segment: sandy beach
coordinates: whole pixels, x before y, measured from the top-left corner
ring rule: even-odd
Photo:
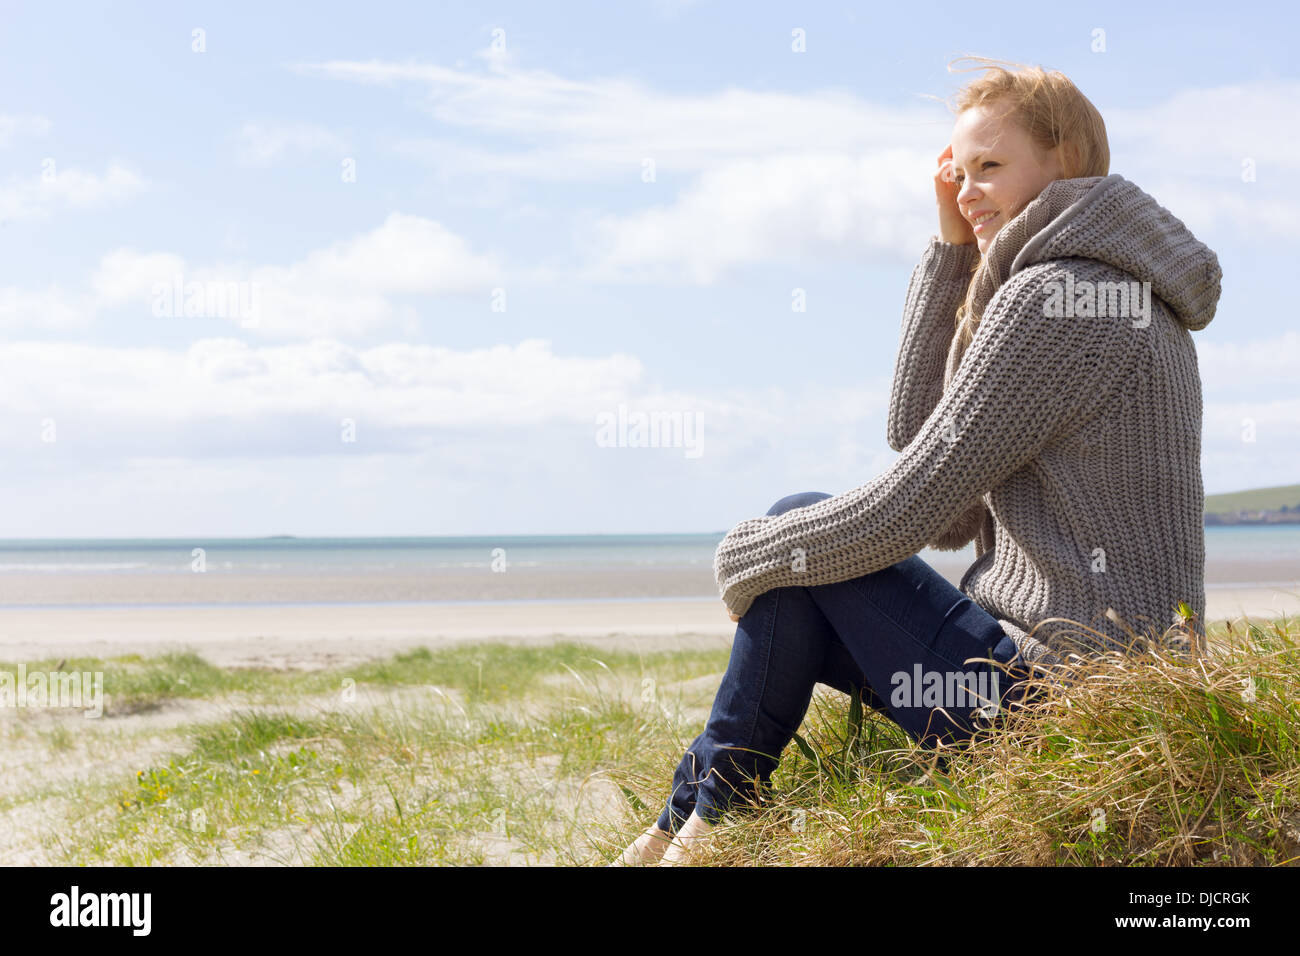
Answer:
[[[660,567],[592,566],[579,568],[511,567],[507,574],[475,569],[440,569],[429,574],[397,569],[370,573],[357,572],[211,571],[204,573],[104,573],[69,571],[50,573],[7,571],[0,575],[0,607],[131,606],[183,604],[379,604],[398,602],[510,601],[559,599],[572,601],[636,598],[708,598],[717,594],[711,567]],[[1208,589],[1300,588],[1300,560],[1234,559],[1208,562],[1205,578]],[[934,552],[923,555],[935,570],[956,586],[971,560],[952,553]]]
[[[710,561],[714,542],[698,535],[689,546],[589,538],[563,546],[524,540],[511,545],[508,569],[498,574],[483,560],[489,553],[483,546],[429,541],[415,548],[401,541],[281,542],[254,540],[213,545],[210,566],[200,574],[175,561],[175,553],[190,554],[171,542],[98,542],[32,547],[12,543],[0,581],[0,661],[83,656],[151,655],[184,648],[218,665],[309,669],[348,665],[420,646],[435,648],[466,641],[493,640],[528,642],[571,639],[612,646],[653,649],[728,641],[735,630],[718,598]],[[1207,615],[1211,620],[1245,615],[1262,619],[1300,612],[1300,550],[1289,535],[1257,535],[1242,546],[1224,547],[1218,538],[1206,564]],[[921,556],[955,586],[972,560],[971,553],[927,550]]]
[[[128,606],[182,604],[382,604],[395,602],[514,601],[518,600],[701,597],[717,594],[711,568],[674,568],[592,567],[563,569],[511,567],[508,573],[440,568],[430,574],[398,570],[370,573],[348,572],[212,571],[205,573],[103,573],[64,571],[56,573],[6,572],[0,575],[0,608],[16,606],[50,607],[112,605]],[[963,564],[940,572],[959,581]]]
[[[419,646],[434,648],[461,642],[491,639],[515,642],[574,639],[600,646],[647,649],[726,643],[735,629],[718,600],[709,597],[647,600],[518,601],[507,603],[381,603],[118,607],[0,608],[0,659],[11,661],[80,656],[148,655],[183,649],[193,650],[220,666],[264,666],[308,669],[348,664]],[[1207,617],[1211,620],[1242,617],[1267,618],[1300,614],[1300,587],[1209,588],[1207,592]]]

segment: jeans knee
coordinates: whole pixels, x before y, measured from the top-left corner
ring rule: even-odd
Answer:
[[[831,497],[831,495],[823,492],[803,492],[789,495],[777,501],[767,512],[767,516],[775,516],[791,510],[806,506]]]

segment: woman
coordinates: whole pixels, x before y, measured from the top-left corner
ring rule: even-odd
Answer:
[[[1061,73],[993,67],[959,93],[954,130],[934,176],[940,223],[910,280],[888,416],[888,441],[901,457],[879,477],[838,497],[812,492],[781,499],[763,517],[742,521],[721,541],[714,560],[719,589],[737,628],[728,668],[707,725],[683,757],[661,818],[624,851],[617,863],[680,862],[730,805],[760,803],[764,785],[806,713],[815,683],[825,683],[884,711],[925,747],[961,742],[1023,696],[1028,669],[1110,650],[1132,650],[1141,631],[1160,637],[1176,619],[1201,643],[1204,612],[1200,380],[1191,335],[1213,319],[1222,276],[1215,254],[1140,188],[1109,170],[1104,123],[1093,105]],[[916,555],[926,545],[955,550],[974,539],[977,557],[956,589]]]

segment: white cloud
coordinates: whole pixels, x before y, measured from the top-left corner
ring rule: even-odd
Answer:
[[[893,151],[855,158],[836,153],[791,155],[726,164],[704,173],[671,204],[620,217],[607,215],[596,224],[592,252],[596,262],[590,277],[668,278],[683,275],[699,283],[710,283],[729,267],[764,261],[861,257],[913,259],[936,226],[932,223],[933,191],[925,175],[933,160],[920,153]]]
[[[491,176],[498,191],[517,181],[619,181],[640,185],[645,206],[638,212],[592,217],[584,228],[591,264],[584,276],[711,282],[731,266],[825,255],[905,255],[934,230],[928,177],[954,122],[946,108],[932,100],[902,107],[886,106],[836,89],[794,94],[733,89],[697,94],[664,92],[622,76],[580,81],[503,62],[478,72],[412,62],[332,61],[298,66],[303,71],[352,82],[383,85],[412,84],[427,89],[424,107],[438,126],[456,128],[457,135],[407,139],[393,145],[397,152],[432,164],[441,176]],[[1230,228],[1244,235],[1289,236],[1300,209],[1287,175],[1300,158],[1300,131],[1286,121],[1300,92],[1295,83],[1263,82],[1181,92],[1148,108],[1104,108],[1112,148],[1113,167],[1148,191],[1209,242]],[[659,195],[681,174],[697,177],[672,198]],[[1256,165],[1257,183],[1241,182],[1241,162],[1249,157]],[[646,163],[653,163],[657,184],[641,182]],[[1214,128],[1212,143],[1187,131]]]
[[[205,339],[182,351],[32,342],[0,345],[0,440],[13,451],[4,484],[51,503],[71,497],[83,526],[109,526],[78,504],[83,500],[147,523],[156,517],[153,502],[165,499],[169,534],[190,530],[196,517],[256,533],[326,527],[338,508],[357,512],[350,530],[376,533],[369,523],[382,513],[387,533],[399,533],[413,514],[457,534],[496,528],[616,527],[650,530],[669,519],[677,527],[724,527],[795,491],[844,492],[878,475],[896,457],[883,446],[887,380],[848,389],[809,385],[673,392],[655,386],[639,359],[622,353],[590,357],[556,355],[544,339],[467,351],[397,343],[357,349],[329,339],[284,346],[257,346],[232,339]],[[1203,453],[1205,484],[1210,492],[1294,481],[1294,447],[1300,439],[1300,400],[1207,403]],[[699,417],[703,456],[691,460],[675,449],[613,449],[596,446],[595,415],[622,405],[636,411],[684,411]],[[662,487],[698,486],[708,507],[685,502],[668,510],[645,502],[652,475]],[[26,533],[51,533],[49,524],[10,521]],[[1256,441],[1242,441],[1242,418],[1255,421]],[[39,437],[49,421],[57,426],[57,443],[45,444]],[[564,515],[547,526],[546,495]],[[343,419],[354,422],[356,443],[342,441]],[[186,510],[185,497],[202,494],[204,508]],[[735,489],[719,509],[718,487]],[[394,495],[405,503],[397,510],[385,506]],[[436,502],[458,502],[452,515]],[[135,534],[126,522],[113,533]],[[412,513],[412,500],[431,505]]]
[[[241,164],[249,166],[268,166],[278,161],[319,153],[332,154],[341,158],[349,153],[350,148],[346,140],[325,127],[307,123],[292,123],[275,125],[260,123],[246,123],[236,136],[236,158]]]
[[[1296,479],[1296,448],[1300,446],[1300,397],[1293,397],[1295,370],[1300,364],[1300,333],[1289,331],[1273,338],[1239,342],[1213,342],[1196,335],[1199,367],[1205,395],[1202,435],[1204,480],[1208,492],[1294,483]]]
[[[1290,187],[1289,174],[1300,171],[1300,131],[1292,121],[1300,94],[1300,82],[1273,80],[1204,89],[1187,89],[1151,106],[1139,108],[1109,107],[1102,109],[1114,155],[1116,144],[1152,170],[1174,168],[1183,173],[1239,178],[1243,159],[1255,159],[1259,178],[1273,177]]]
[[[884,448],[883,414],[888,382],[840,390],[814,384],[794,391],[773,387],[702,392],[663,389],[650,382],[638,358],[622,353],[593,357],[555,355],[546,339],[525,339],[516,345],[464,350],[396,343],[358,349],[327,338],[294,345],[256,346],[232,338],[202,339],[185,350],[34,342],[0,344],[0,440],[21,448],[39,444],[39,421],[55,420],[66,455],[93,447],[95,460],[131,455],[162,454],[196,457],[273,457],[340,453],[340,422],[351,418],[364,442],[352,450],[360,455],[437,449],[454,442],[463,461],[474,462],[474,447],[509,448],[499,439],[525,429],[554,452],[569,447],[599,455],[609,450],[596,446],[597,415],[627,410],[693,415],[712,468],[736,455],[777,456],[811,478],[829,479],[837,469],[858,471]]]
[[[184,272],[185,264],[181,257],[170,253],[154,253],[142,254],[128,248],[123,248],[104,256],[91,280],[91,286],[100,305],[107,306],[121,305],[134,299],[141,300],[151,294],[154,283],[160,281],[170,281],[171,277]]]
[[[528,424],[550,419],[585,420],[589,406],[608,401],[642,376],[640,363],[624,355],[595,359],[555,357],[544,340],[527,340],[516,346],[459,352],[439,347],[395,344],[359,349],[325,338],[302,344],[257,347],[236,339],[201,339],[181,353],[163,349],[31,342],[0,346],[6,402],[61,411],[71,416],[104,415],[124,426],[220,419],[249,423],[283,423],[305,413],[331,421],[349,415],[394,428],[502,426]]]
[[[1210,88],[1183,90],[1163,101],[1142,108],[1101,107],[1111,145],[1112,169],[1135,181],[1212,246],[1225,238],[1225,230],[1245,239],[1291,238],[1300,215],[1300,200],[1292,186],[1295,172],[1300,171],[1300,131],[1291,120],[1300,91],[1300,82],[1275,80]],[[1247,162],[1252,178],[1244,178]]]
[[[464,239],[452,233],[439,223],[415,216],[392,212],[381,226],[367,233],[312,253],[303,260],[285,270],[284,283],[323,285],[367,286],[383,293],[419,293],[432,294],[469,291],[480,288],[498,277],[500,269],[489,259],[472,253]],[[269,281],[275,281],[273,270],[263,269],[258,273]]]
[[[18,138],[44,135],[50,128],[49,120],[43,116],[21,115],[0,115],[0,148],[7,148]]]
[[[16,287],[0,287],[0,328],[7,330],[18,328],[37,328],[48,331],[84,327],[94,318],[95,304],[93,298],[84,294],[68,293],[56,284],[43,289],[27,290]]]
[[[1237,385],[1252,387],[1266,383],[1294,383],[1300,364],[1300,332],[1288,331],[1274,338],[1237,342],[1223,342],[1207,341],[1199,336],[1195,337],[1200,371],[1207,388],[1230,388]]]
[[[486,74],[417,63],[334,61],[297,66],[300,71],[365,84],[415,83],[428,88],[427,109],[436,123],[497,137],[515,138],[515,148],[486,148],[444,138],[406,140],[399,148],[466,172],[505,173],[528,179],[586,181],[594,176],[640,182],[643,160],[653,159],[659,172],[697,172],[725,161],[805,151],[859,153],[875,149],[920,150],[932,160],[942,149],[952,123],[945,109],[932,103],[903,108],[882,106],[838,90],[793,94],[730,89],[706,94],[666,93],[624,77],[575,82],[544,70],[524,70],[505,65]]]
[[[61,170],[53,160],[47,160],[41,172],[25,179],[15,177],[0,187],[0,221],[38,218],[47,215],[55,207],[84,208],[120,203],[134,197],[146,189],[147,183],[140,175],[120,165],[112,164],[102,175],[73,168]]]
[[[486,147],[449,139],[408,140],[397,145],[399,152],[435,161],[441,169],[479,172],[530,180],[620,179],[637,185],[650,206],[632,214],[597,216],[580,235],[588,263],[580,272],[581,279],[714,282],[731,267],[820,256],[910,258],[933,230],[931,171],[952,123],[945,109],[932,103],[903,108],[884,107],[836,90],[801,95],[732,89],[704,95],[664,93],[623,78],[578,83],[545,71],[500,67],[487,75],[424,64],[335,61],[300,68],[337,78],[372,84],[417,83],[429,88],[428,110],[439,123],[494,136],[516,137],[520,148]],[[667,183],[674,172],[699,175],[676,195]],[[655,182],[641,182],[646,161],[653,162]]]
[[[1296,448],[1300,446],[1300,397],[1294,397],[1295,368],[1300,367],[1300,333],[1288,331],[1272,338],[1235,342],[1217,342],[1196,334],[1198,364],[1205,394],[1202,433],[1204,483],[1208,493],[1294,483],[1296,479]]]
[[[104,256],[89,280],[89,292],[69,297],[56,290],[36,294],[16,287],[0,288],[0,324],[44,327],[90,322],[101,309],[134,306],[142,314],[224,318],[259,335],[279,339],[364,335],[386,328],[413,334],[418,324],[416,310],[399,300],[404,296],[481,295],[484,311],[490,307],[490,291],[504,281],[502,267],[493,256],[475,253],[464,240],[433,220],[394,212],[377,228],[318,250],[289,265],[191,264],[174,253],[121,248]]]
[[[401,146],[406,152],[485,172],[507,172],[526,178],[581,180],[597,174],[624,176],[644,158],[654,158],[661,169],[696,172],[723,161],[805,151],[856,154],[878,149],[921,150],[931,162],[944,145],[954,120],[944,106],[920,94],[914,107],[885,106],[840,90],[820,90],[799,94],[732,89],[703,93],[671,93],[652,89],[632,78],[569,79],[544,70],[525,70],[508,65],[485,74],[414,62],[330,61],[297,66],[297,70],[352,82],[385,85],[410,82],[427,88],[426,109],[439,124],[516,139],[522,150],[482,147],[447,139],[408,140]],[[1280,181],[1300,164],[1300,131],[1288,119],[1300,94],[1300,83],[1263,81],[1208,89],[1187,89],[1151,106],[1136,108],[1106,106],[1103,111],[1113,152],[1153,172],[1173,166],[1184,173],[1238,176],[1243,158],[1254,158],[1262,178],[1274,173]],[[1214,129],[1214,137],[1192,136],[1188,131]]]
[[[411,294],[430,296],[481,293],[486,310],[490,288],[503,281],[501,267],[494,257],[474,253],[465,241],[435,221],[394,212],[377,229],[307,255],[304,259],[287,267],[265,266],[251,270],[247,279],[262,289],[262,315],[257,328],[263,334],[279,338],[309,335],[358,335],[396,322],[410,332],[414,326],[413,315],[393,301],[392,297]]]
[[[0,441],[13,451],[2,484],[25,507],[6,516],[8,535],[318,533],[331,534],[703,530],[762,513],[776,498],[801,490],[844,491],[872,478],[892,457],[884,447],[884,407],[888,382],[840,390],[814,385],[685,391],[660,389],[634,355],[558,356],[544,339],[466,351],[396,343],[360,349],[329,340],[270,347],[223,338],[202,340],[183,350],[28,342],[0,345]],[[621,404],[631,411],[693,414],[700,457],[690,457],[685,447],[608,447],[597,440],[597,414],[616,414]],[[345,419],[355,428],[355,442],[345,442]],[[52,427],[58,440],[41,441]]]
[[[1252,400],[1224,401],[1206,400],[1203,422],[1203,475],[1207,493],[1296,483],[1296,448],[1300,446],[1300,398],[1260,398]]]
[[[505,72],[508,67],[517,61],[516,52],[512,46],[507,43],[507,36],[504,28],[494,27],[492,31],[493,39],[486,48],[476,52],[475,56],[484,61],[489,69],[494,72]]]

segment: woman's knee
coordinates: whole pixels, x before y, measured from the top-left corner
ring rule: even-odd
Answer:
[[[833,496],[823,492],[803,492],[789,495],[777,501],[767,512],[767,516],[775,516],[791,510],[807,506]]]

